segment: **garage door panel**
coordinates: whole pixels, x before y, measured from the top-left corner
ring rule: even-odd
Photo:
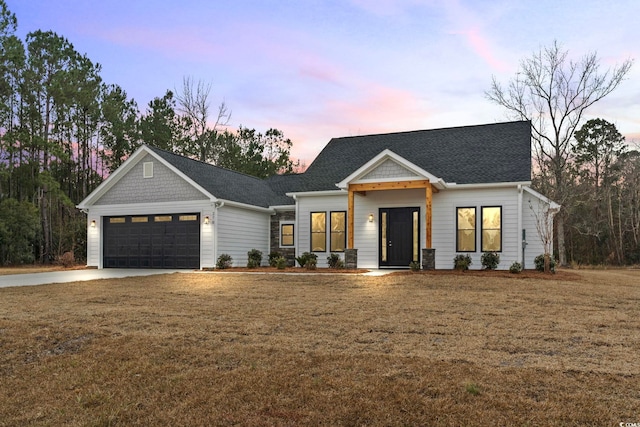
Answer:
[[[198,214],[163,215],[112,217],[105,217],[103,238],[104,244],[103,252],[104,256],[103,263],[104,268],[199,268],[200,260],[200,223]]]

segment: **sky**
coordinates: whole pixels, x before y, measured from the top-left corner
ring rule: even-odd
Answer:
[[[640,34],[637,23],[640,12],[640,0],[599,1],[585,0],[264,0],[4,0],[18,19],[18,34],[23,40],[28,32],[49,29],[68,39],[78,51],[101,65],[104,82],[121,86],[144,113],[149,102],[169,90],[180,90],[185,77],[211,85],[210,101],[214,111],[222,101],[232,112],[230,127],[245,126],[262,132],[275,127],[293,141],[292,157],[309,164],[332,137],[337,137],[493,123],[511,120],[506,111],[485,98],[493,77],[505,85],[515,76],[522,60],[557,40],[575,61],[588,53],[597,52],[603,72],[630,58],[636,61],[626,79],[615,92],[590,108],[586,119],[598,117],[614,123],[630,144],[640,144]]]

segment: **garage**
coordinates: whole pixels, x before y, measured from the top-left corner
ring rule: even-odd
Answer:
[[[103,268],[152,268],[165,269],[200,268],[200,215],[195,213],[177,214],[118,216],[103,217]]]

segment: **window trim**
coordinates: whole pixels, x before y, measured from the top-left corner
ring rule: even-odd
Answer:
[[[291,248],[295,247],[296,240],[295,235],[295,222],[293,221],[281,221],[279,224],[279,247],[282,248]],[[283,244],[283,226],[292,226],[292,233],[291,235],[292,239],[292,243],[291,245],[287,245]]]
[[[347,242],[347,232],[348,234],[347,225],[347,211],[343,210],[337,211],[330,211],[329,214],[329,252],[334,253],[343,253],[346,248]],[[334,240],[333,237],[334,234],[332,230],[332,215],[335,213],[344,213],[344,235],[343,250],[332,250]]]
[[[481,215],[480,222],[480,248],[481,252],[492,252],[501,253],[503,250],[503,206],[499,205],[488,205],[486,206],[481,206],[480,211],[480,217]],[[499,227],[500,235],[500,246],[499,250],[493,251],[484,251],[484,208],[498,208],[500,211],[500,223]],[[486,230],[496,230],[491,228]]]
[[[148,178],[153,178],[154,173],[153,171],[154,167],[153,162],[143,162],[143,178],[147,179]]]
[[[310,239],[309,244],[311,253],[317,252],[321,253],[326,252],[327,248],[327,211],[311,211],[309,217],[310,221],[309,225],[310,235],[309,233]],[[325,218],[325,226],[323,232],[313,232],[313,214],[324,214]],[[314,250],[313,245],[313,238],[314,234],[324,234],[324,243],[323,250]]]
[[[475,206],[456,206],[455,211],[456,225],[455,232],[456,252],[465,253],[473,253],[477,252],[478,244],[477,246],[478,218],[478,208]],[[473,230],[474,234],[474,244],[473,250],[461,250],[459,246],[459,232],[461,229],[459,228],[458,211],[461,209],[474,209],[474,226]]]

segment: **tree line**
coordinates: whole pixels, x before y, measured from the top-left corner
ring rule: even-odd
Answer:
[[[270,129],[263,133],[243,126],[233,130],[229,125],[231,113],[223,101],[215,111],[210,110],[210,85],[185,77],[180,91],[167,90],[165,94],[150,101],[143,112],[121,86],[105,83],[101,77],[101,66],[76,50],[66,38],[51,31],[32,31],[23,40],[16,36],[18,21],[4,1],[0,0],[0,264],[48,263],[69,250],[81,258],[86,254],[86,217],[74,207],[93,190],[134,151],[143,143],[203,161],[259,177],[291,172],[299,165],[290,158],[292,143],[280,130]]]
[[[260,177],[295,171],[300,166],[289,157],[292,143],[280,130],[270,129],[263,133],[241,126],[235,130],[229,126],[231,112],[224,102],[211,109],[211,85],[188,77],[183,80],[181,90],[169,91],[149,102],[143,112],[121,86],[104,82],[100,76],[101,66],[77,51],[67,39],[51,31],[33,31],[22,40],[16,36],[17,19],[0,0],[0,264],[49,262],[69,250],[81,258],[86,252],[86,218],[75,207],[135,150],[144,143],[202,161]],[[494,78],[486,94],[488,99],[504,107],[513,118],[532,121],[533,187],[562,206],[555,216],[555,257],[564,265],[573,262],[587,264],[640,264],[640,150],[627,143],[613,124],[601,119],[584,121],[587,109],[608,95],[623,82],[632,65],[631,59],[611,69],[601,70],[598,56],[592,52],[575,61],[557,42],[522,60],[517,75],[504,86]]]
[[[494,78],[491,87],[486,93],[488,99],[505,108],[511,117],[532,121],[532,146],[534,165],[532,182],[535,189],[562,206],[555,216],[555,256],[561,264],[605,264],[620,265],[640,263],[640,154],[637,143],[629,145],[614,124],[602,119],[585,120],[586,111],[594,104],[613,92],[625,79],[634,62],[630,59],[603,71],[597,53],[589,53],[574,61],[559,43],[555,42],[521,61],[517,75],[504,86]]]

